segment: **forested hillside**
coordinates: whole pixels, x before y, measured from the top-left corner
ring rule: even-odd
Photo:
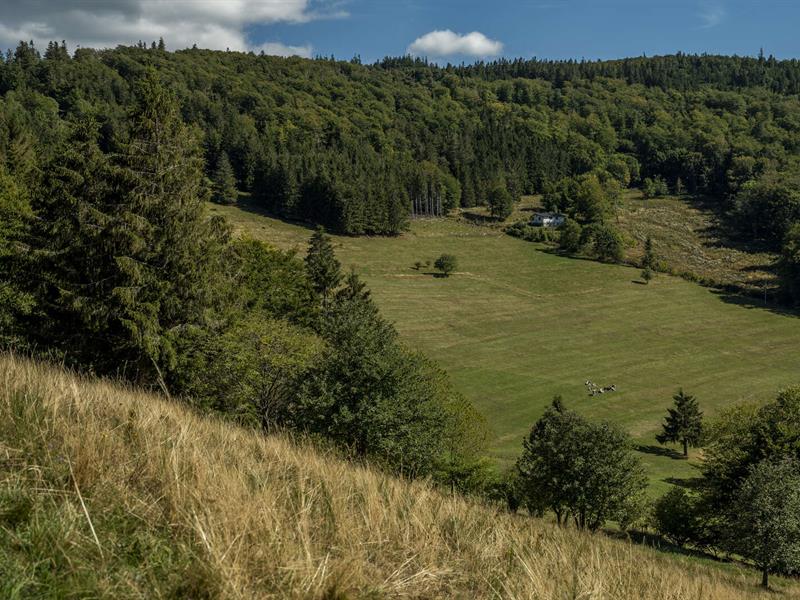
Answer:
[[[661,179],[673,190],[709,194],[739,219],[741,234],[780,247],[791,223],[800,217],[800,202],[794,189],[800,145],[800,101],[796,96],[800,70],[797,61],[685,55],[603,62],[516,61],[441,68],[412,58],[389,59],[372,66],[324,59],[309,60],[198,50],[166,52],[161,45],[117,48],[113,50],[78,49],[72,56],[64,46],[52,43],[43,54],[24,42],[0,64],[0,149],[6,171],[21,179],[36,171],[76,122],[92,119],[98,131],[97,145],[105,150],[126,133],[134,81],[151,67],[178,96],[183,120],[202,129],[204,166],[220,201],[236,202],[234,185],[279,215],[316,222],[345,233],[398,234],[413,215],[442,215],[452,208],[485,204],[491,191],[503,187],[515,198],[532,192],[560,192],[575,178],[600,181],[606,191],[599,203],[613,203],[618,188]],[[591,220],[608,208],[571,206],[560,203],[580,219]]]

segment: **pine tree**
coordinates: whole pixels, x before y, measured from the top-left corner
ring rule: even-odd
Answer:
[[[683,446],[683,455],[688,457],[688,446],[696,447],[700,443],[703,431],[702,420],[703,413],[699,410],[699,406],[695,397],[687,394],[682,389],[673,397],[674,403],[674,408],[668,408],[668,414],[663,423],[663,431],[655,437],[660,444],[671,442],[680,442]]]
[[[309,278],[315,291],[322,297],[323,305],[327,306],[329,300],[342,279],[341,266],[336,257],[330,237],[325,234],[324,228],[320,226],[316,230],[310,240],[305,262]]]
[[[131,115],[131,136],[121,144],[112,159],[100,152],[90,124],[82,128],[49,167],[46,199],[37,212],[41,218],[36,235],[37,294],[46,313],[39,333],[48,335],[67,352],[103,370],[125,368],[130,376],[153,382],[175,364],[175,339],[187,330],[206,326],[218,300],[221,251],[228,233],[217,221],[208,220],[204,207],[206,196],[199,142],[193,132],[181,122],[175,99],[150,72],[136,85],[136,103]]]
[[[213,187],[213,193],[212,197],[213,201],[223,204],[235,204],[238,196],[236,178],[227,154],[223,151],[218,158],[212,181]]]
[[[642,265],[643,269],[641,275],[646,284],[655,277],[655,270],[657,263],[657,259],[653,247],[652,239],[648,236],[645,241],[644,250],[644,255],[642,261]]]

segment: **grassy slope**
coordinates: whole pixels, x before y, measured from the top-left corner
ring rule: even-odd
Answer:
[[[629,190],[624,197],[619,215],[619,227],[632,239],[639,243],[627,252],[626,259],[636,262],[642,257],[644,239],[649,235],[655,241],[659,256],[663,263],[674,272],[691,274],[696,278],[717,286],[731,286],[745,291],[749,294],[761,297],[766,287],[769,302],[776,292],[777,281],[774,270],[775,255],[758,248],[726,243],[723,230],[716,215],[703,207],[700,199],[669,197],[644,201],[639,191]]]
[[[537,519],[510,515],[441,494],[423,483],[405,483],[281,437],[267,437],[213,419],[196,416],[180,405],[124,387],[72,376],[57,369],[0,355],[0,595],[4,598],[92,597],[117,598],[443,598],[575,598],[736,600],[763,596],[753,587],[758,575],[734,565],[722,565],[661,554],[620,541],[558,529]],[[777,580],[786,597],[798,597],[794,584]]]
[[[407,341],[441,362],[458,386],[486,414],[496,433],[491,452],[501,460],[510,460],[519,452],[522,438],[554,394],[563,394],[569,405],[590,417],[614,420],[627,428],[648,451],[642,452],[657,493],[666,488],[666,479],[691,477],[695,472],[690,463],[659,454],[654,437],[671,396],[680,386],[697,395],[706,414],[713,415],[718,409],[739,401],[770,399],[780,387],[798,382],[800,318],[746,305],[676,277],[660,276],[648,286],[640,285],[638,269],[560,257],[543,251],[537,245],[514,239],[495,229],[450,220],[415,222],[410,233],[397,238],[336,238],[337,252],[345,266],[354,265],[365,277],[385,314],[394,322]],[[310,231],[234,207],[213,207],[230,218],[236,228],[281,246],[303,250]],[[446,251],[459,257],[458,273],[446,280],[412,269],[414,261],[432,259]],[[587,378],[602,385],[616,384],[618,392],[589,398],[583,387]]]

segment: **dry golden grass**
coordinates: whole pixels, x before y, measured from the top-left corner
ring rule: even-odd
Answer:
[[[759,596],[754,572],[730,566],[724,568],[663,554],[625,542],[558,529],[537,519],[511,515],[441,493],[425,483],[400,481],[281,436],[266,437],[215,419],[198,416],[178,404],[112,383],[80,378],[55,368],[14,357],[0,355],[0,572],[7,569],[0,591],[10,597],[84,596],[123,598],[175,597],[264,598],[368,598],[707,599],[732,600]]]

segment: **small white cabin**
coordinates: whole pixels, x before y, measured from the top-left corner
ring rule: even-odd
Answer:
[[[566,219],[565,215],[560,213],[546,212],[537,212],[531,217],[530,224],[534,226],[548,227],[553,228],[558,227],[564,223]]]

